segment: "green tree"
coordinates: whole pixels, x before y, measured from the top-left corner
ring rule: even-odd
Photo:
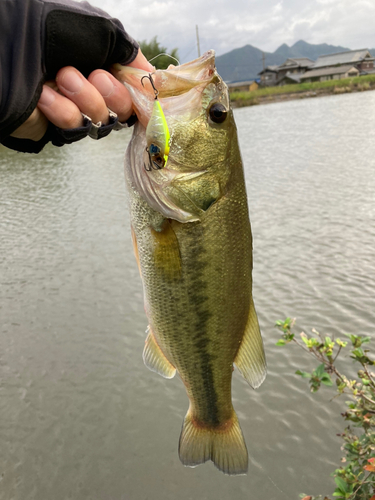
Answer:
[[[145,40],[139,42],[139,44],[142,52],[149,61],[160,54],[166,53],[173,57],[173,58],[178,59],[178,50],[179,49],[175,48],[170,51],[165,47],[160,45],[156,36],[149,42]],[[151,62],[157,69],[165,69],[171,64],[177,64],[175,60],[165,55],[163,55],[158,57]]]

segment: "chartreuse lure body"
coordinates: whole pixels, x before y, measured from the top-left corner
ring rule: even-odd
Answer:
[[[166,119],[158,97],[158,91],[155,87],[151,74],[143,78],[148,78],[150,81],[155,93],[155,99],[151,116],[146,129],[147,150],[149,158],[149,165],[145,165],[146,170],[156,169],[157,170],[164,168],[167,162],[170,148],[170,135]]]
[[[152,114],[146,129],[146,138],[151,167],[155,169],[161,169],[165,167],[168,158],[170,147],[169,143],[170,141],[170,135],[166,119],[159,100],[155,98]]]

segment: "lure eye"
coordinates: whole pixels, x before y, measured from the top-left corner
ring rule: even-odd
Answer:
[[[160,148],[157,146],[153,144],[151,144],[149,150],[151,155],[155,155],[159,153],[160,153]]]
[[[225,120],[227,116],[227,111],[225,107],[220,103],[215,103],[210,107],[209,111],[209,115],[211,119],[214,123],[223,123]]]

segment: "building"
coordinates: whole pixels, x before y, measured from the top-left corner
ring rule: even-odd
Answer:
[[[278,79],[278,66],[276,65],[271,65],[273,66],[268,66],[259,73],[260,77],[260,82],[262,86],[275,86]]]
[[[301,75],[315,63],[310,58],[288,58],[281,66],[269,66],[259,73],[261,80],[261,86],[271,86],[282,85],[292,83],[299,83]]]
[[[287,73],[287,74],[278,79],[277,84],[278,86],[282,86],[284,85],[300,83],[303,73]]]
[[[302,74],[306,72],[310,67],[314,65],[314,61],[308,58],[288,58],[282,65],[278,66],[278,82],[285,76],[291,74]]]
[[[301,77],[301,81],[307,82],[346,78],[374,72],[374,58],[367,49],[359,49],[361,50],[356,50],[320,56],[311,68]]]
[[[363,71],[369,70],[374,68],[374,58],[368,50],[369,49],[362,49],[358,50],[355,50],[332,54],[327,55],[319,56],[314,65],[312,69],[316,69],[326,67],[342,65],[355,65],[360,72]]]
[[[250,81],[235,82],[227,83],[227,88],[228,86],[229,93],[237,92],[252,91],[257,90],[259,86],[257,82],[254,79]]]
[[[351,65],[344,65],[342,66],[330,67],[314,69],[311,70],[302,75],[300,79],[301,82],[314,82],[338,79],[348,78],[352,77],[359,76],[360,72],[355,66]]]

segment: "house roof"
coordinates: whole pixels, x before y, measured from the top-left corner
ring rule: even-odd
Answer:
[[[330,67],[317,69],[313,68],[312,70],[308,71],[301,76],[300,78],[301,80],[309,78],[324,76],[339,74],[344,74],[348,72],[352,69],[359,73],[359,72],[355,66],[351,65],[341,65],[343,66]]]
[[[365,59],[368,60],[374,60],[367,48],[358,50],[349,51],[327,55],[319,56],[315,62],[313,68],[319,68],[328,66],[332,66],[340,64],[352,64],[357,63]]]
[[[269,65],[271,66],[267,66],[265,69],[258,73],[258,74],[262,74],[268,71],[270,72],[274,72],[277,73],[279,68],[279,66],[275,65]]]
[[[304,73],[288,73],[278,80],[277,84],[279,84],[284,80],[290,80],[296,83],[300,83],[300,80],[303,74],[306,74]]]
[[[278,67],[279,70],[286,68],[311,67],[314,63],[314,61],[308,58],[288,58],[283,64]]]

